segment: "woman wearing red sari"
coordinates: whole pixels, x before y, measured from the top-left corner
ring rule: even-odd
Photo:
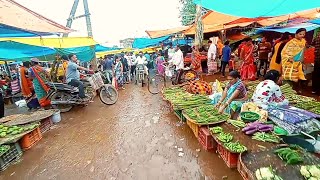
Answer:
[[[255,76],[256,70],[254,63],[254,54],[253,56],[254,46],[251,38],[246,38],[244,41],[246,42],[244,46],[242,47],[241,54],[240,56],[243,61],[243,63],[240,70],[241,78],[243,80],[255,80]]]
[[[29,78],[28,77],[28,70],[30,66],[30,62],[23,62],[23,66],[20,67],[20,79],[22,95],[23,95],[27,103],[27,107],[30,109],[35,109],[39,107],[40,107],[38,100],[34,91],[33,84]]]

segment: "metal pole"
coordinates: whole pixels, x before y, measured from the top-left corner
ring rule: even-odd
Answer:
[[[89,11],[88,3],[87,0],[83,0],[85,15],[86,19],[87,31],[89,37],[93,37],[92,30],[90,15],[91,15]]]
[[[74,20],[74,18],[79,2],[79,0],[75,0],[72,7],[69,17],[67,20],[67,24],[66,27],[71,28],[73,20]],[[63,34],[63,37],[67,37],[69,35],[67,34]]]

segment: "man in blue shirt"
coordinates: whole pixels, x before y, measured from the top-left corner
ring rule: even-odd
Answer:
[[[227,41],[223,44],[225,45],[222,50],[222,56],[221,67],[221,71],[224,78],[225,76],[225,72],[226,64],[227,66],[231,57],[231,48],[229,46],[229,41]]]
[[[66,83],[67,83],[72,86],[77,87],[78,87],[79,91],[79,97],[81,98],[85,98],[84,86],[82,82],[80,80],[80,74],[79,70],[90,71],[90,70],[80,66],[77,63],[78,60],[76,55],[74,54],[70,54],[69,57],[70,61],[68,64],[68,66],[66,72]]]

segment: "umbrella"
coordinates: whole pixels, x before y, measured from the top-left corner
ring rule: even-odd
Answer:
[[[229,1],[223,0],[194,0],[194,3],[202,6],[208,9],[216,11],[221,13],[235,16],[252,18],[261,17],[270,17],[279,16],[283,15],[290,14],[300,11],[312,9],[320,7],[320,0],[310,0],[306,1],[300,0],[258,0],[260,1],[252,0],[227,0]]]

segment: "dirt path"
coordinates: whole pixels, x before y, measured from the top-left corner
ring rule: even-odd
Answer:
[[[109,179],[132,179],[141,180],[148,179],[152,180],[161,179],[222,179],[225,175],[230,180],[237,180],[242,179],[235,170],[230,170],[216,154],[203,151],[187,124],[180,124],[177,119],[158,95],[152,95],[145,89],[132,85],[128,85],[125,90],[120,92],[120,98],[117,104],[112,106],[105,106],[98,100],[84,108],[75,108],[71,112],[64,114],[62,122],[54,127],[50,132],[46,133],[38,144],[30,150],[24,153],[21,162],[12,166],[0,175],[0,179],[8,179],[12,180],[19,179]],[[183,156],[179,158],[179,150],[182,150]],[[201,149],[198,153],[197,149]]]

